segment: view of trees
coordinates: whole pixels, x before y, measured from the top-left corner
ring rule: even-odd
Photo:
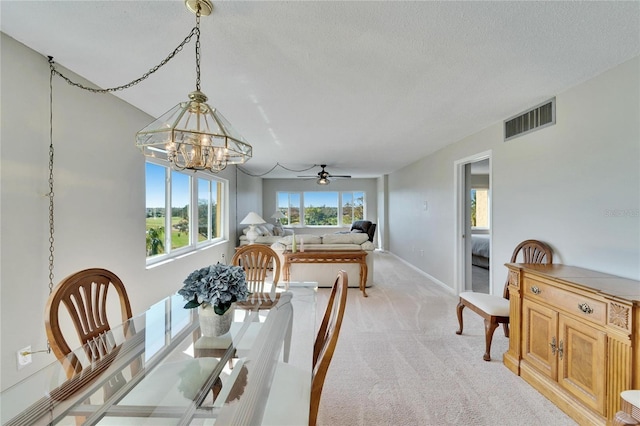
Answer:
[[[311,226],[318,225],[338,225],[338,212],[336,207],[328,207],[324,206],[320,207],[312,207],[305,207],[304,213],[304,217],[305,225]]]
[[[158,226],[147,229],[146,243],[147,251],[147,256],[152,256],[164,253],[164,227]]]
[[[164,208],[147,208],[146,218],[146,244],[147,256],[152,256],[165,253],[164,242],[165,235],[164,218]],[[178,248],[189,244],[189,205],[182,207],[172,207],[171,230],[171,248]],[[207,200],[198,200],[198,241],[203,241],[217,236],[217,210],[215,204],[211,206],[211,237],[208,229],[209,225],[208,219],[209,209]]]

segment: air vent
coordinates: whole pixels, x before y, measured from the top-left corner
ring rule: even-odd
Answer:
[[[554,125],[556,121],[555,98],[554,98],[527,111],[509,119],[504,121],[505,137],[505,142],[517,137],[548,126]]]

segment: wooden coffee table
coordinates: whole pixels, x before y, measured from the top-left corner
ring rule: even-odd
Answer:
[[[320,264],[351,263],[356,263],[360,265],[360,277],[359,286],[364,297],[369,297],[366,293],[365,287],[368,271],[366,260],[367,252],[363,250],[307,250],[303,252],[298,251],[294,253],[288,252],[283,253],[284,262],[283,267],[284,281],[290,281],[290,265],[296,263]]]

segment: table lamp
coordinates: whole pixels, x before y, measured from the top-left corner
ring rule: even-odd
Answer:
[[[272,218],[276,219],[275,220],[276,225],[281,225],[280,219],[287,217],[279,210],[276,210],[274,214],[270,217]]]
[[[246,234],[247,239],[249,242],[249,244],[254,244],[257,238],[258,238],[258,234],[255,228],[256,225],[266,223],[264,219],[261,218],[258,214],[254,212],[250,212],[239,224],[249,225],[249,229]]]

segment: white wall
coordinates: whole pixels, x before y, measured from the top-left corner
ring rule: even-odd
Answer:
[[[155,302],[179,289],[183,280],[192,270],[220,259],[222,254],[232,255],[234,245],[225,243],[151,269],[145,268],[145,208],[144,157],[134,145],[135,133],[154,119],[111,95],[98,95],[72,87],[58,77],[54,77],[55,215],[55,284],[72,272],[91,267],[104,267],[116,273],[125,282],[134,313],[139,313]],[[49,66],[46,58],[2,34],[1,68],[0,225],[1,232],[0,303],[0,390],[4,389],[46,364],[56,361],[53,354],[35,354],[31,364],[18,372],[16,366],[16,351],[30,344],[33,350],[45,349],[44,309],[48,294],[48,258],[49,252],[48,187],[49,105]],[[230,181],[230,217],[235,218],[235,167],[220,174]],[[62,68],[63,73],[76,80],[83,80]],[[230,240],[235,241],[232,222]]]
[[[235,223],[236,235],[240,237],[242,230],[248,226],[240,224],[249,212],[255,212],[263,218],[267,222],[274,222],[270,217],[273,212],[263,211],[262,202],[262,179],[258,177],[253,177],[237,170],[237,217]],[[235,244],[238,245],[240,241],[236,241]]]
[[[364,191],[366,199],[365,219],[375,223],[378,223],[378,204],[377,179],[335,179],[327,186],[322,186],[317,184],[315,179],[263,179],[263,185],[262,189],[263,197],[263,211],[267,217],[263,218],[269,222],[274,220],[269,218],[276,211],[276,192],[281,191],[297,191],[301,192],[308,191]],[[295,232],[299,233],[318,234],[319,235],[336,232],[336,227],[308,227],[304,228],[296,228]]]
[[[389,175],[389,198],[390,250],[453,289],[455,224],[454,193],[454,162],[484,151],[492,150],[492,225],[493,241],[491,267],[494,283],[504,283],[507,269],[502,265],[508,261],[514,248],[520,241],[531,238],[548,242],[554,250],[554,261],[640,280],[640,58],[637,57],[597,77],[556,96],[557,124],[505,143],[500,122]],[[428,211],[422,209],[423,200],[428,200]]]

